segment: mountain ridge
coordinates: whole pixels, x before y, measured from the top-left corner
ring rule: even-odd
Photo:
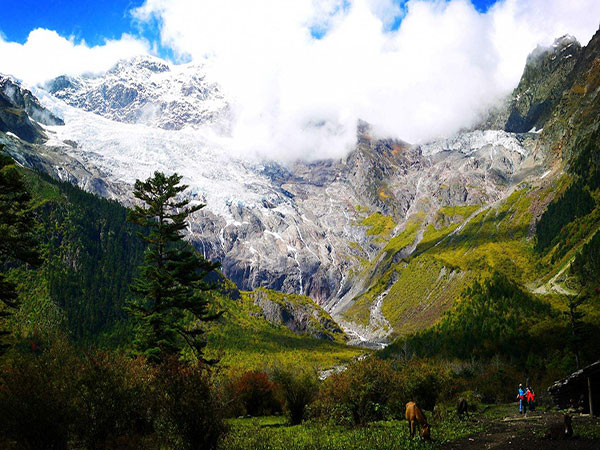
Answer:
[[[35,166],[97,194],[127,203],[133,181],[149,175],[153,169],[182,172],[191,199],[208,205],[190,224],[190,240],[206,257],[222,261],[224,273],[244,291],[262,287],[311,296],[351,330],[373,324],[370,329],[357,335],[388,335],[402,314],[396,284],[409,282],[398,268],[420,258],[421,267],[434,267],[438,278],[418,286],[435,306],[420,325],[433,322],[472,276],[468,257],[461,267],[447,249],[486,228],[486,248],[493,243],[495,232],[487,227],[490,221],[502,230],[501,218],[511,214],[514,220],[506,232],[518,250],[514,257],[528,256],[536,220],[554,197],[552,186],[560,180],[563,166],[574,162],[574,142],[582,136],[593,136],[598,124],[593,115],[597,103],[596,72],[599,33],[583,48],[566,36],[549,49],[536,49],[529,59],[522,79],[501,110],[494,110],[480,128],[415,146],[398,140],[374,138],[367,123],[358,123],[356,148],[342,159],[282,164],[275,162],[244,161],[226,153],[219,143],[198,129],[136,122],[135,115],[118,117],[120,95],[136,108],[144,106],[134,100],[147,94],[128,95],[121,78],[132,71],[146,73],[148,78],[172,73],[169,67],[151,59],[149,66],[141,59],[121,63],[104,76],[78,80],[75,87],[55,81],[48,91],[36,90],[44,107],[64,118],[65,125],[47,125],[42,128],[48,139],[44,145],[25,143],[10,135],[2,138],[9,150],[23,164]],[[565,113],[587,126],[585,134],[563,125]],[[97,96],[107,84],[124,86],[115,96]],[[434,249],[446,249],[446,259],[427,256]],[[95,103],[81,106],[90,97]],[[584,101],[593,106],[579,108]],[[139,82],[137,75],[129,87]]]

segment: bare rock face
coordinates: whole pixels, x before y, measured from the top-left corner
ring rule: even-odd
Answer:
[[[0,132],[10,133],[27,142],[32,143],[40,143],[46,141],[46,136],[40,124],[51,125],[63,125],[62,120],[55,116],[41,105],[35,96],[28,90],[21,87],[19,83],[8,77],[0,75]]]
[[[6,76],[0,76],[0,90],[12,104],[16,108],[20,108],[28,115],[30,119],[44,125],[64,125],[64,121],[42,106],[36,97],[28,90],[21,87],[19,83]]]
[[[270,322],[275,325],[284,325],[296,334],[305,334],[319,339],[332,340],[344,340],[345,336],[343,331],[328,314],[323,311],[307,297],[291,294],[287,295],[271,291],[267,291],[261,288],[252,294],[254,298],[254,303],[262,309],[264,317]]]
[[[522,133],[534,130],[541,130],[560,101],[565,90],[569,88],[573,81],[573,70],[582,52],[582,47],[574,37],[566,35],[555,40],[552,46],[548,47],[539,46],[528,56],[525,68],[519,83],[513,92],[500,107],[493,111],[484,123],[479,127],[483,129],[502,129],[509,132]]]

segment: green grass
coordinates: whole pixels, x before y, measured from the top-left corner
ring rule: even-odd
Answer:
[[[362,221],[362,225],[368,227],[367,235],[385,237],[389,236],[396,224],[392,217],[383,215],[378,212],[369,216]]]
[[[206,353],[208,357],[220,359],[220,365],[248,369],[262,369],[275,364],[299,363],[324,368],[346,363],[365,351],[355,347],[351,347],[339,342],[316,339],[309,336],[295,334],[286,327],[273,325],[261,315],[261,309],[255,305],[249,293],[243,293],[240,299],[231,300],[220,297],[216,299],[217,308],[224,311],[223,317],[217,322],[211,324],[207,334],[208,342]]]
[[[433,445],[418,439],[410,440],[406,420],[379,421],[360,428],[351,428],[315,422],[309,422],[295,426],[289,426],[284,416],[229,420],[229,431],[220,444],[219,448],[226,449],[349,449],[415,449],[437,447],[446,443],[480,432],[484,429],[478,424],[460,422],[453,417],[441,421],[429,420],[432,428]]]
[[[596,423],[581,423],[574,420],[573,427],[574,435],[578,437],[582,437],[586,439],[596,439],[600,440],[600,426]]]
[[[365,290],[345,313],[345,318],[363,324],[368,324],[371,305],[382,292],[389,289],[382,306],[382,312],[394,328],[394,335],[404,335],[431,325],[450,307],[465,287],[478,277],[487,275],[494,271],[499,271],[519,282],[525,284],[542,278],[556,267],[567,262],[599,227],[596,212],[587,217],[581,218],[565,239],[571,245],[561,258],[552,259],[552,255],[542,258],[533,248],[534,242],[532,231],[534,212],[553,192],[548,189],[537,189],[524,184],[501,202],[474,215],[481,207],[477,205],[440,208],[434,216],[426,222],[423,214],[411,218],[402,232],[388,241],[380,253],[355,274],[357,281],[365,284]],[[422,237],[415,250],[409,257],[402,259],[395,257],[400,250],[413,243],[421,228]],[[469,223],[463,223],[474,214]],[[462,223],[464,228],[457,232]]]

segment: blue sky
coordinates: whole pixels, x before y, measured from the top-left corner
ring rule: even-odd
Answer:
[[[62,36],[71,37],[77,42],[84,40],[90,46],[103,44],[106,39],[119,39],[123,33],[144,37],[150,42],[158,46],[158,51],[161,56],[169,56],[170,51],[160,46],[158,27],[156,23],[145,23],[143,27],[133,19],[129,11],[143,4],[144,0],[32,0],[0,0],[2,13],[0,17],[0,31],[5,40],[24,44],[30,31],[36,28],[44,28],[56,31]],[[471,0],[477,11],[484,12],[499,0]],[[391,30],[397,28],[401,22],[399,18],[390,25]],[[316,30],[315,37],[320,37],[321,33]]]
[[[63,36],[73,36],[77,40],[83,39],[91,45],[103,43],[105,39],[119,38],[124,32],[131,33],[137,33],[129,13],[131,9],[141,5],[144,0],[97,0],[93,1],[79,0],[2,0],[2,15],[0,15],[0,29],[7,40],[23,43],[31,30],[39,27],[54,30]]]

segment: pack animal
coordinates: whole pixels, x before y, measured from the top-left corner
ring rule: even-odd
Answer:
[[[468,406],[468,402],[463,398],[459,398],[457,404],[457,414],[460,420],[461,419],[462,419],[465,414],[467,418],[469,417]]]
[[[409,424],[409,428],[410,438],[414,438],[416,426],[421,427],[418,431],[421,437],[426,440],[430,440],[430,429],[425,416],[419,407],[414,402],[410,402],[406,404],[406,408],[405,417]]]
[[[572,417],[568,414],[564,414],[563,421],[562,423],[556,423],[551,425],[549,430],[544,437],[547,439],[558,440],[564,439],[568,439],[573,436],[572,421]]]

